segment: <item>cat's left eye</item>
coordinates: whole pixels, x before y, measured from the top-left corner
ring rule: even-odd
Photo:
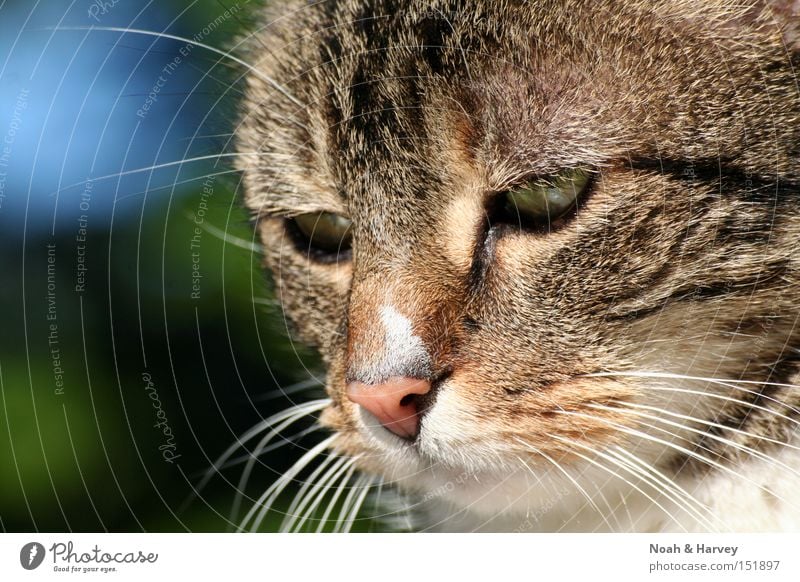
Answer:
[[[298,245],[305,252],[314,252],[318,258],[338,257],[350,250],[352,234],[352,221],[344,216],[328,212],[301,214],[289,220],[294,227],[295,232],[299,237]]]
[[[589,173],[581,169],[571,169],[554,176],[533,179],[515,188],[503,193],[501,201],[505,214],[519,224],[548,225],[561,218],[575,208],[580,197],[588,188],[590,180]]]

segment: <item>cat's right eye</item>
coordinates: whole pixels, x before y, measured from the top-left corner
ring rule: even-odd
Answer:
[[[316,256],[325,258],[338,257],[350,250],[352,238],[352,221],[343,216],[328,212],[318,212],[299,215],[289,220],[296,234],[301,240],[297,243],[306,251],[314,251]]]
[[[569,214],[576,206],[580,198],[590,186],[590,174],[582,169],[570,169],[556,175],[531,180],[502,194],[500,201],[502,213],[512,222],[522,225],[527,225],[538,228],[545,227],[549,229],[557,225],[559,220]]]

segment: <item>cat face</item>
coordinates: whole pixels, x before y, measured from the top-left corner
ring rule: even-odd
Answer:
[[[409,489],[429,491],[464,474],[451,499],[489,513],[507,508],[510,496],[486,494],[501,487],[527,492],[532,479],[571,477],[577,467],[598,469],[608,451],[621,450],[662,471],[695,471],[736,458],[742,449],[785,438],[775,413],[795,404],[788,388],[800,342],[797,330],[800,106],[786,45],[772,17],[732,12],[728,2],[693,3],[536,2],[353,1],[296,4],[258,36],[238,138],[248,206],[255,214],[279,297],[301,340],[318,347],[328,368],[327,389],[331,402],[322,420],[336,435],[333,449],[358,459],[357,466]]]

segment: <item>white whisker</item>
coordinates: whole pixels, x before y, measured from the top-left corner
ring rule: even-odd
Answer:
[[[362,486],[362,490],[355,502],[350,512],[345,521],[342,531],[345,533],[349,533],[353,526],[359,512],[372,486],[373,478],[369,475]]]
[[[794,504],[779,496],[762,485],[744,476],[723,464],[703,456],[694,451],[673,443],[634,429],[629,428],[601,417],[574,412],[558,411],[563,414],[573,415],[603,422],[613,427],[620,432],[659,444],[659,445],[666,446],[692,458],[732,475],[755,486],[767,494],[775,497],[794,507]],[[687,440],[679,436],[660,429],[664,432],[683,440]]]
[[[230,457],[245,444],[271,427],[288,419],[296,418],[296,420],[323,409],[329,404],[330,400],[326,398],[301,404],[280,412],[260,422],[235,440],[237,441],[223,452],[206,472],[196,488],[198,492],[203,489],[214,475],[218,473]]]
[[[315,533],[321,533],[328,522],[328,520],[335,506],[351,479],[357,467],[354,461],[350,466],[333,495],[327,506],[325,511],[321,517]]]
[[[591,508],[599,514],[610,530],[611,528],[604,514],[585,490],[577,481],[574,477],[567,472],[560,464],[551,457],[536,447],[516,437],[515,440],[535,453],[541,456],[550,463],[570,481],[574,486],[586,499]],[[520,462],[535,476],[533,471],[522,458],[517,457]]]
[[[615,404],[627,407],[648,410],[684,420],[690,421],[736,433],[741,435],[746,436],[780,446],[800,451],[800,447],[790,444],[790,443],[739,429],[731,426],[727,426],[711,421],[674,412],[664,409],[652,406],[624,401],[615,401]]]
[[[310,489],[314,492],[320,482],[320,475],[333,465],[335,471],[338,466],[345,460],[344,458],[330,453],[313,471],[304,481],[300,488],[296,493],[288,508],[286,509],[284,518],[279,528],[280,531],[288,531],[286,524],[294,521],[293,516],[298,512],[298,508],[302,503],[302,508],[305,508],[307,495]],[[325,476],[330,476],[329,471]],[[325,482],[323,477],[322,482]]]
[[[236,169],[222,171],[209,173],[196,176],[181,180],[175,180],[166,185],[154,187],[148,187],[148,189],[131,192],[117,197],[116,200],[117,203],[127,199],[146,194],[150,194],[162,190],[173,190],[178,186],[210,178],[240,172]],[[57,195],[60,190],[52,193],[52,195]],[[70,188],[80,183],[67,187]]]
[[[360,475],[349,491],[343,502],[339,512],[334,530],[335,533],[341,532],[345,522],[346,516],[355,500],[355,498],[363,485],[368,481],[369,477],[366,475]]]
[[[260,152],[225,152],[216,154],[210,154],[166,162],[149,166],[122,171],[117,173],[100,176],[91,180],[95,181],[122,177],[138,173],[149,172],[176,166],[180,166],[194,162],[233,157],[260,156]],[[73,187],[69,185],[67,188]]]
[[[612,469],[583,454],[573,450],[572,453],[582,458],[593,465],[613,475],[643,495],[655,505],[679,527],[685,532],[688,532],[681,522],[669,511],[654,498],[635,484]],[[612,457],[609,457],[581,443],[575,442],[557,435],[548,434],[548,436],[571,446],[577,446],[612,463],[630,474],[631,470]]]
[[[708,392],[668,386],[659,386],[647,385],[645,389],[656,391],[686,393],[729,402],[765,412],[778,417],[796,426],[800,426],[800,422],[790,417],[769,408],[750,402],[724,395]],[[788,407],[792,410],[794,409],[783,403],[772,398],[761,396],[764,398]],[[754,396],[760,394],[753,392]]]
[[[311,388],[318,388],[324,386],[324,382],[317,378],[310,378],[286,387],[282,387],[255,398],[252,400],[259,402],[271,400],[282,397],[289,396],[308,390]],[[254,303],[262,303],[268,301],[266,300],[262,301],[258,299],[254,299]],[[324,400],[330,402],[328,398]]]
[[[632,415],[638,418],[644,418],[665,424],[672,427],[688,431],[716,441],[734,448],[739,451],[743,452],[772,464],[783,468],[797,476],[800,476],[800,472],[777,460],[763,453],[752,448],[727,438],[694,428],[659,417],[655,415],[645,413],[640,411],[626,410],[598,405],[591,405],[590,408],[605,410]],[[680,437],[677,434],[662,428],[654,426],[648,423],[642,423],[643,425],[656,430],[662,431],[672,436]],[[691,419],[697,422],[710,425],[713,424],[699,419]],[[738,431],[743,434],[750,434],[743,431]],[[689,443],[690,440],[680,436]],[[728,428],[721,425],[716,425],[722,428]]]
[[[664,495],[686,511],[691,514],[710,531],[719,531],[720,527],[709,519],[717,520],[711,509],[675,483],[673,479],[669,478],[650,464],[645,462],[637,456],[621,447],[616,447],[608,450],[608,454],[617,457],[622,462],[630,465],[633,470],[639,472],[644,479],[655,484],[655,488],[661,490]]]
[[[269,76],[265,74],[254,66],[239,58],[233,55],[231,51],[224,51],[215,47],[185,37],[159,32],[137,29],[119,27],[77,26],[66,27],[60,26],[51,28],[51,30],[66,31],[97,31],[114,32],[136,34],[173,40],[190,44],[210,51],[245,67],[258,77],[265,81],[277,90],[298,107],[303,109],[307,107],[290,93],[285,87]]]
[[[273,443],[263,448],[259,449],[259,456],[264,456],[265,454],[291,444],[296,444],[304,437],[318,431],[323,430],[323,426],[317,424],[286,437],[281,437],[280,442]],[[244,464],[253,458],[253,453],[247,453],[231,459],[221,466],[219,470],[224,470]]]
[[[697,381],[702,381],[729,388],[757,396],[786,408],[800,415],[800,411],[787,403],[771,397],[755,390],[750,390],[736,384],[755,386],[769,386],[787,388],[800,389],[799,385],[757,381],[722,379],[693,376],[670,373],[652,372],[602,372],[583,375],[586,377],[625,377],[684,380]],[[722,397],[721,395],[699,391],[693,391],[686,389],[675,389],[695,394]],[[756,407],[756,405],[740,400],[732,399],[730,400],[746,405]],[[795,422],[791,418],[783,416],[783,418]],[[771,409],[762,409],[771,413]]]
[[[239,525],[238,531],[243,531],[253,520],[251,531],[257,531],[264,518],[280,494],[308,464],[325,451],[335,439],[337,435],[332,435],[316,445],[308,451],[299,459],[265,491],[253,505]]]
[[[274,416],[284,419],[260,440],[254,449],[244,468],[240,477],[232,505],[230,517],[232,522],[236,521],[241,503],[251,474],[256,462],[264,449],[273,439],[289,426],[310,415],[323,409],[330,404],[330,399],[325,398],[295,406]],[[275,422],[271,422],[265,428],[271,428]],[[259,434],[265,429],[263,429],[256,434]]]
[[[237,237],[226,232],[214,226],[207,220],[203,220],[199,225],[196,219],[196,215],[192,212],[186,212],[185,215],[193,223],[219,240],[231,245],[250,251],[255,254],[259,255],[263,254],[263,248],[260,244]]]
[[[315,489],[309,492],[307,496],[308,501],[314,496],[313,500],[299,519],[295,516],[296,523],[290,522],[283,531],[293,531],[297,532],[301,531],[304,524],[310,519],[332,487],[334,487],[347,471],[353,467],[356,461],[355,458],[344,458],[330,470],[325,478],[321,479]],[[297,511],[298,514],[304,510],[303,506],[298,506]]]

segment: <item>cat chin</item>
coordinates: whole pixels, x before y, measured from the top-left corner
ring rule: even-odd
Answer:
[[[716,531],[739,532],[800,531],[800,508],[793,503],[797,481],[782,468],[797,465],[800,455],[796,438],[791,444],[767,458],[752,458],[735,463],[724,471],[688,475],[674,481],[669,488],[656,488],[629,475],[614,475],[590,465],[568,467],[568,475],[544,466],[521,467],[510,473],[486,472],[471,473],[437,465],[427,466],[400,455],[388,460],[383,465],[392,473],[389,481],[408,496],[408,506],[414,508],[414,529],[436,531],[559,532],[701,532]]]
[[[538,465],[532,461],[524,463],[517,458],[492,465],[459,464],[469,462],[473,455],[462,451],[461,455],[442,455],[442,450],[434,459],[422,453],[417,446],[376,427],[362,434],[372,452],[365,463],[371,472],[380,474],[384,483],[403,493],[407,498],[406,506],[414,508],[413,529],[440,531],[617,531],[634,529],[631,523],[621,523],[619,516],[613,525],[606,523],[605,512],[587,503],[583,491],[590,491],[595,497],[606,496],[619,500],[623,483],[610,480],[607,473],[599,472],[591,466],[567,467],[564,474],[547,465]],[[628,494],[626,510],[637,507],[633,514],[641,516],[648,513],[647,504]],[[656,529],[655,517],[639,525],[641,529]]]
[[[624,484],[593,473],[592,468],[585,468],[581,488],[590,491],[596,501],[590,504],[584,495],[569,478],[542,468],[538,476],[524,467],[510,474],[482,473],[472,474],[439,468],[417,471],[393,482],[406,492],[414,512],[415,529],[432,531],[537,532],[648,531],[658,531],[664,528],[664,514],[646,497],[624,488]],[[617,503],[604,506],[600,499],[613,499]],[[631,522],[631,515],[636,516],[636,523]],[[624,493],[625,503],[619,502]]]

